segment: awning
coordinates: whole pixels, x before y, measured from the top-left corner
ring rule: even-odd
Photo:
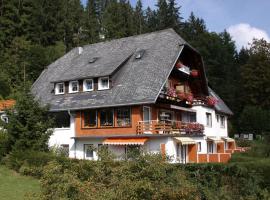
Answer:
[[[103,141],[104,146],[105,145],[144,145],[144,143],[149,139],[147,138],[108,138]]]
[[[227,142],[234,142],[236,141],[232,138],[228,137],[223,137],[221,138]]]
[[[196,141],[189,137],[174,137],[174,139],[175,139],[183,145],[196,144]]]
[[[213,141],[215,143],[220,143],[225,142],[221,139],[216,137],[207,137],[208,142],[209,141]]]

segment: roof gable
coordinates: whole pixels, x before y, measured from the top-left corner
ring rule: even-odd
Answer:
[[[32,91],[36,97],[44,104],[50,104],[53,111],[62,110],[72,110],[99,107],[104,107],[124,105],[132,105],[146,103],[155,103],[157,97],[173,68],[181,50],[186,42],[177,34],[171,28],[166,30],[125,38],[84,46],[82,54],[80,55],[77,47],[47,67],[42,73],[32,87]],[[52,93],[54,86],[53,82],[62,79],[77,79],[81,78],[107,75],[112,73],[112,87],[110,90],[87,92],[73,94],[59,95]],[[88,60],[91,56],[98,57],[102,57],[95,63],[87,64]],[[141,59],[136,59],[136,52],[141,50],[145,50]],[[97,66],[97,70],[92,66]]]

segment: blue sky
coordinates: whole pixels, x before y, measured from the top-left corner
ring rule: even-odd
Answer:
[[[254,38],[264,38],[270,42],[270,0],[176,0],[179,6],[181,6],[180,12],[183,18],[187,19],[192,10],[195,15],[204,19],[209,30],[212,31],[220,32],[226,29],[232,36],[236,43],[238,50],[241,46],[245,46]],[[156,0],[142,0],[144,7],[150,6],[151,8],[155,8]],[[130,0],[131,4],[134,5],[136,4],[136,0]],[[87,0],[82,0],[83,3]]]

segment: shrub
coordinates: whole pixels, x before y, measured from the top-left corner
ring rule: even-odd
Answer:
[[[0,130],[0,162],[4,156],[8,153],[8,146],[9,148],[8,142],[8,138],[7,134],[4,130]],[[1,127],[1,123],[0,125]]]
[[[251,147],[252,143],[252,141],[248,140],[241,139],[237,139],[236,142],[237,146],[240,147]]]

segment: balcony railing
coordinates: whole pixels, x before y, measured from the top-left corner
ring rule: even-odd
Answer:
[[[204,130],[204,126],[202,124],[196,123],[194,122],[190,123],[179,121],[168,121],[170,120],[162,121],[156,120],[153,120],[149,121],[139,121],[137,127],[137,134],[187,134],[194,135],[194,134],[198,135],[202,135]]]

